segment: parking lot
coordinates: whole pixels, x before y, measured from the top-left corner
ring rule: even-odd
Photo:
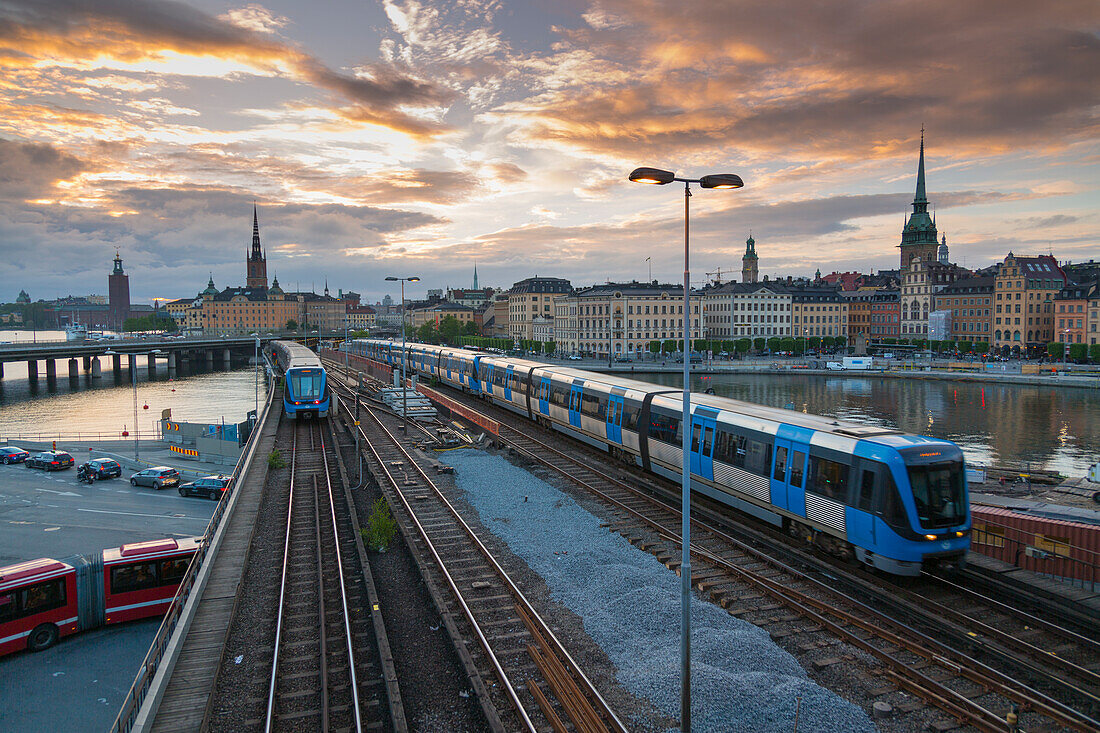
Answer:
[[[124,470],[122,477],[86,484],[77,481],[75,468],[52,472],[26,468],[20,464],[0,466],[0,566],[40,557],[60,558],[68,555],[88,553],[129,542],[202,534],[214,509],[215,503],[205,499],[180,497],[175,489],[155,490],[144,487],[131,487],[127,479],[132,472]]]

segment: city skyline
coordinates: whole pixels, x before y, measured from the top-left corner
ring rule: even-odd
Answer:
[[[1098,136],[1091,111],[1100,100],[1093,70],[1100,65],[1100,11],[1093,2],[993,3],[838,2],[816,8],[770,3],[591,2],[510,4],[469,2],[443,7],[416,2],[330,3],[304,11],[294,3],[7,1],[0,9],[0,106],[0,253],[11,299],[24,288],[36,299],[68,294],[74,280],[100,284],[117,246],[128,263],[135,303],[187,295],[204,287],[211,269],[221,287],[245,282],[239,254],[249,246],[252,202],[259,203],[270,267],[287,282],[321,282],[361,292],[368,303],[382,298],[385,274],[418,274],[422,289],[467,286],[476,259],[482,281],[503,287],[540,273],[583,283],[636,280],[678,281],[682,208],[678,191],[631,186],[625,175],[637,165],[657,165],[685,173],[738,172],[747,188],[731,193],[697,192],[692,211],[693,285],[718,267],[737,271],[750,229],[757,242],[761,276],[897,268],[901,227],[913,196],[920,131],[925,126],[928,195],[955,262],[972,269],[997,262],[1009,251],[1078,261],[1096,257]]]

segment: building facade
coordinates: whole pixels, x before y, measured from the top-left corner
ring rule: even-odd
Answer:
[[[961,279],[947,286],[934,295],[934,313],[947,313],[949,328],[941,338],[945,340],[981,342],[992,342],[993,306],[994,276]]]
[[[553,318],[554,314],[553,302],[558,297],[569,294],[572,289],[568,280],[559,278],[539,277],[535,276],[515,283],[508,294],[508,314],[509,336],[515,340],[530,340],[534,338],[533,319],[536,315]]]
[[[901,318],[901,337],[906,338],[925,338],[929,337],[928,319],[934,305],[934,295],[956,281],[970,276],[970,272],[956,265],[940,263],[937,259],[926,260],[918,256],[912,259],[907,267],[903,269],[900,292]]]
[[[1100,334],[1097,329],[1100,318],[1100,284],[1094,281],[1086,284],[1070,284],[1063,288],[1054,299],[1055,340],[1064,343],[1096,344]]]
[[[108,325],[112,330],[121,331],[125,321],[130,315],[131,311],[128,278],[123,269],[120,254],[116,251],[113,270],[108,278]]]
[[[706,291],[704,298],[704,311],[705,339],[724,339],[748,337],[790,336],[792,332],[792,292],[795,288],[789,288],[779,281],[771,282],[766,280],[762,282],[733,283]]]
[[[791,335],[797,338],[824,337],[847,337],[848,329],[848,303],[841,297],[838,289],[830,287],[808,287],[791,289]]]
[[[606,284],[578,290],[555,301],[554,335],[560,352],[590,354],[606,358],[609,353],[617,355],[640,354],[648,351],[650,341],[681,340],[683,335],[683,286],[631,282]],[[704,338],[700,320],[702,294],[693,290],[691,302],[692,313],[691,336],[692,340]]]
[[[1055,319],[1053,300],[1066,285],[1066,277],[1053,256],[1018,257],[1010,252],[998,269],[994,284],[993,346],[1004,351],[1013,350],[1023,352],[1045,349],[1047,343],[1054,341]]]

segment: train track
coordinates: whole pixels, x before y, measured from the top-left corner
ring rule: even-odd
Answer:
[[[489,550],[398,435],[400,419],[361,400],[359,430],[369,463],[431,588],[484,711],[490,728],[496,731],[626,731],[615,713]],[[340,404],[350,423],[355,423],[347,402],[354,398],[345,390]]]
[[[286,531],[274,645],[264,725],[265,731],[391,729],[394,719],[387,706],[387,696],[369,612],[369,599],[355,564],[354,539],[349,537],[347,506],[341,506],[334,488],[329,464],[334,451],[326,447],[325,432],[329,421],[300,421],[294,425]]]
[[[801,570],[805,553],[799,554],[797,567],[776,557],[792,557],[790,547],[778,547],[754,528],[738,527],[738,537],[753,533],[752,544],[730,535],[709,512],[693,513],[693,584],[731,612],[769,630],[773,637],[804,648],[817,642],[823,632],[863,651],[874,660],[864,672],[881,683],[869,685],[873,697],[901,688],[977,730],[1005,731],[1007,717],[1019,710],[1023,729],[1035,725],[1090,732],[1100,726],[1095,716],[1100,692],[1095,641],[1068,630],[1037,623],[1027,630],[1040,631],[1041,645],[1034,638],[1024,642],[981,621],[982,613],[969,615],[912,594],[902,600],[896,587],[887,590],[854,574],[837,583],[835,565],[824,575]],[[670,491],[650,477],[620,469],[600,470],[592,456],[606,457],[571,440],[568,453],[547,443],[544,430],[501,408],[491,407],[451,390],[451,396],[501,423],[499,438],[522,455],[549,468],[607,505],[615,515],[610,527],[677,570],[680,551],[680,512],[637,486],[642,483],[655,491]],[[991,608],[989,619],[1008,610],[972,598],[968,605]],[[1056,650],[1073,652],[1077,659],[1058,657]],[[917,619],[925,632],[905,622]]]

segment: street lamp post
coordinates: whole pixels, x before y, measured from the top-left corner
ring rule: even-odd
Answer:
[[[689,219],[690,183],[697,183],[703,188],[730,189],[743,187],[744,183],[739,176],[731,174],[708,175],[695,179],[677,177],[673,172],[644,167],[635,169],[628,178],[634,182],[663,185],[676,181],[684,182],[684,291],[683,322],[684,334],[682,435],[682,531],[681,583],[681,731],[690,733],[691,722],[690,667],[690,597],[691,589],[690,566],[690,448],[692,433],[690,399],[690,317]]]
[[[1070,329],[1067,329],[1061,332],[1063,336],[1063,371],[1067,370],[1068,366],[1068,354],[1069,344],[1068,337],[1070,333]]]
[[[387,276],[386,281],[400,281],[401,285],[401,350],[402,354],[401,365],[402,409],[402,431],[406,431],[407,419],[407,400],[406,371],[405,364],[406,360],[405,345],[405,317],[404,286],[405,282],[420,282],[419,276],[401,277]]]

